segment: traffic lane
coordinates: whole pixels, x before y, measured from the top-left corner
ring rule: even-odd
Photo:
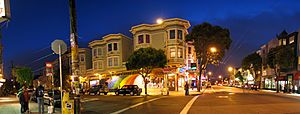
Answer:
[[[194,96],[168,96],[142,105],[141,105],[128,110],[122,113],[125,114],[155,114],[159,113],[164,114],[179,114],[186,105]]]
[[[136,104],[142,102],[147,101],[152,99],[162,97],[160,96],[130,96],[126,95],[128,96],[85,96],[84,100],[91,99],[98,99],[96,100],[83,102],[82,104],[84,108],[83,113],[84,114],[93,114],[97,113],[102,114],[108,114],[125,108]]]
[[[223,89],[226,87],[220,87],[216,88],[212,88],[217,92],[214,93],[204,94],[200,96],[199,97],[194,103],[190,110],[189,109],[189,113],[194,114],[198,113],[209,114],[217,114],[221,113],[226,114],[250,114],[257,113],[261,114],[261,113],[265,114],[290,113],[300,113],[300,109],[298,108],[300,105],[300,101],[296,99],[285,97],[267,94],[251,93],[244,93],[229,91],[220,91],[218,90]],[[238,89],[233,89],[236,90]]]

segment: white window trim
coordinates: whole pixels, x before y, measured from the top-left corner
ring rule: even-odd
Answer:
[[[120,50],[120,43],[118,42],[109,42],[108,44],[107,42],[106,48],[107,46],[107,52],[115,52]],[[111,44],[112,44],[112,51],[109,51],[108,48],[109,50],[108,45]],[[117,50],[114,50],[114,43],[117,43]]]
[[[175,46],[173,46],[169,48],[169,57],[172,58],[176,58],[177,57],[176,54],[177,56],[176,51],[177,53],[176,49],[177,50]],[[172,48],[175,49],[175,57],[172,57],[171,54],[171,50]]]

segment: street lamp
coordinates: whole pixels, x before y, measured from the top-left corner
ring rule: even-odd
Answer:
[[[219,76],[220,80],[222,77],[220,74]]]
[[[211,47],[210,50],[213,54],[214,53],[218,51],[217,50],[215,47]]]
[[[212,75],[212,72],[208,72],[208,75]]]
[[[158,25],[159,24],[163,23],[163,19],[162,18],[158,18],[156,21]]]
[[[233,68],[232,67],[228,67],[228,71],[231,72],[233,71]]]

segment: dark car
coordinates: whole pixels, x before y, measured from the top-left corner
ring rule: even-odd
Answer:
[[[259,86],[254,84],[251,84],[250,86],[252,90],[257,90]]]
[[[123,94],[123,95],[130,94],[132,96],[136,94],[136,95],[140,95],[142,91],[143,90],[136,85],[124,85],[121,89],[117,89],[115,93],[116,95]]]
[[[92,86],[88,91],[90,96],[91,94],[96,95],[100,95],[100,93],[104,93],[104,95],[108,95],[107,94],[109,91],[108,87],[104,85],[95,85],[97,86]]]
[[[51,104],[53,100],[54,102],[54,106],[60,106],[61,104],[61,96],[59,95],[61,95],[59,90],[53,90],[55,91],[49,90],[48,89],[48,93],[47,91],[44,95],[44,103],[50,105],[50,102]],[[54,95],[54,97],[52,96]],[[54,100],[52,99],[54,98]],[[53,93],[54,91],[54,94]]]

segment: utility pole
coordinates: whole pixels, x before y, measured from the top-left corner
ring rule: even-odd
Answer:
[[[73,95],[75,92],[74,101],[74,113],[76,114],[80,114],[80,104],[79,85],[78,66],[79,68],[78,59],[78,38],[77,27],[76,10],[75,5],[76,7],[75,0],[69,0],[70,16],[70,36],[71,48],[71,52],[72,70],[72,75],[73,79],[72,81]]]

